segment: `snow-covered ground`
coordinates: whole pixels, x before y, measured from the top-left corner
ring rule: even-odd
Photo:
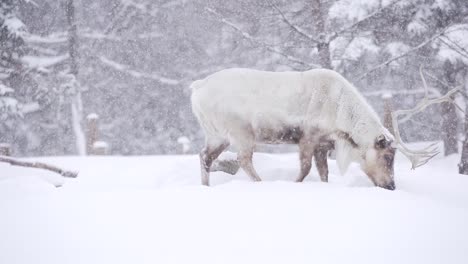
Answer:
[[[315,166],[305,183],[293,183],[299,171],[297,154],[256,154],[253,161],[264,181],[259,183],[250,182],[243,171],[234,176],[220,172],[212,173],[212,187],[200,186],[198,157],[194,156],[90,157],[55,157],[34,159],[81,171],[78,178],[64,180],[50,172],[0,164],[0,263],[48,264],[83,263],[358,263],[468,263],[468,176],[457,174],[457,164],[459,157],[437,158],[415,171],[411,171],[409,162],[399,155],[396,165],[396,192],[374,187],[354,163],[346,175],[340,176],[335,163],[330,160],[330,183],[320,183]],[[62,184],[62,188],[55,188],[53,184]]]

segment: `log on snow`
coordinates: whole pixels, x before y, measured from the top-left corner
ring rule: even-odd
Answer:
[[[237,173],[240,167],[240,166],[237,160],[231,160],[227,159],[229,160],[215,160],[212,165],[210,169],[211,172],[220,171],[222,171],[229,174],[234,175]]]
[[[32,162],[22,161],[8,157],[2,156],[0,156],[0,162],[5,162],[11,164],[9,165],[26,167],[43,169],[51,171],[59,174],[64,177],[69,178],[76,178],[78,174],[78,172],[64,170],[55,166],[48,164],[40,162]]]

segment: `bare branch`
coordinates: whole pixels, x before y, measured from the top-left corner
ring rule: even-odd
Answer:
[[[429,77],[443,86],[448,89],[452,89],[454,87],[441,80],[433,75],[429,74],[428,72],[424,72],[425,75],[429,76]],[[465,91],[462,90],[463,86],[464,85],[459,85],[455,87],[458,89],[459,94],[461,94],[465,99],[468,98],[468,97]],[[462,107],[458,105],[455,101],[452,101],[452,104],[462,113],[466,115],[466,113],[462,108]]]
[[[449,48],[463,57],[467,59],[468,59],[468,51],[462,47],[457,44],[457,43],[453,41],[445,35],[438,39],[440,40],[439,41],[446,45]],[[447,40],[444,40],[442,37],[443,37]],[[448,43],[449,42],[451,43]]]
[[[320,41],[316,39],[306,32],[305,30],[294,24],[288,19],[279,7],[270,0],[268,1],[270,5],[270,6],[274,8],[280,15],[283,21],[284,22],[294,31],[298,33],[298,34],[315,43],[320,43]]]
[[[445,82],[441,80],[435,76],[427,72],[424,72],[425,74],[438,83],[448,89],[452,89],[453,86],[452,86]],[[462,90],[463,86],[463,84],[462,84],[455,87],[459,88],[459,93],[466,99],[468,99],[468,96],[464,90]]]
[[[38,162],[30,162],[17,160],[9,157],[1,156],[0,157],[0,162],[5,162],[11,164],[9,165],[26,167],[43,169],[51,171],[59,174],[64,177],[71,178],[76,178],[79,172],[67,171],[52,165],[44,163]]]
[[[468,50],[464,47],[463,47],[458,43],[450,38],[450,37],[446,35],[442,36],[447,39],[450,42],[456,47],[460,50],[464,52],[464,53],[468,55]]]
[[[385,6],[379,8],[373,12],[361,19],[352,24],[341,29],[335,32],[330,36],[329,41],[331,41],[335,39],[341,34],[350,30],[371,19],[380,14],[387,9],[391,7],[397,3],[401,1],[402,0],[397,0],[392,2]]]
[[[300,64],[305,66],[309,68],[320,68],[320,66],[315,64],[311,64],[304,61],[293,56],[289,55],[284,52],[261,41],[256,39],[248,33],[244,31],[238,26],[231,22],[221,17],[219,13],[218,13],[214,10],[210,8],[205,8],[206,11],[216,16],[219,21],[233,29],[237,32],[241,34],[244,38],[260,46],[269,51],[280,55],[292,62]]]
[[[360,80],[364,78],[371,73],[385,66],[386,66],[392,62],[402,58],[422,48],[441,36],[445,33],[446,27],[445,29],[440,32],[439,32],[427,39],[422,42],[416,46],[401,54],[397,56],[393,57],[378,65],[372,68],[365,73],[358,77],[357,80]]]

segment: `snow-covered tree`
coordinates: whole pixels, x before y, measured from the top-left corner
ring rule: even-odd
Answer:
[[[27,145],[34,144],[34,139],[30,137],[25,118],[32,112],[36,111],[38,107],[38,101],[42,100],[44,94],[38,82],[36,73],[31,69],[25,59],[29,48],[24,38],[27,34],[26,28],[22,21],[18,15],[19,2],[11,0],[0,1],[0,52],[1,56],[0,61],[0,141],[12,144],[14,154],[23,154],[21,150]]]
[[[16,75],[21,74],[22,65],[21,58],[24,54],[24,41],[22,37],[24,32],[24,25],[18,18],[16,15],[16,7],[13,0],[0,1],[0,85],[0,125],[3,127],[7,120],[16,117],[21,114],[18,106],[17,93],[14,80]]]
[[[364,1],[334,0],[330,1],[276,0],[263,1],[179,0],[74,0],[76,36],[67,18],[67,0],[22,1],[9,2],[19,7],[18,15],[28,32],[23,36],[23,55],[19,61],[29,74],[5,79],[2,98],[12,97],[26,113],[16,127],[15,145],[19,145],[20,153],[39,154],[60,154],[77,153],[76,134],[80,118],[92,112],[99,113],[102,140],[109,142],[113,153],[129,154],[146,153],[176,153],[180,147],[176,139],[185,135],[193,142],[195,151],[203,138],[191,113],[188,88],[191,81],[202,78],[215,71],[231,67],[244,67],[271,70],[304,70],[316,67],[332,68],[342,73],[359,87],[378,111],[382,111],[381,95],[390,91],[394,93],[395,108],[407,108],[415,104],[423,95],[417,70],[422,63],[428,73],[444,82],[448,82],[444,76],[445,55],[456,49],[458,55],[464,51],[457,47],[445,37],[463,18],[462,11],[466,1],[418,0],[372,0]],[[401,123],[402,135],[406,141],[440,139],[442,118],[439,106],[433,108],[415,118]],[[428,76],[431,95],[437,95],[444,91],[438,82]],[[73,38],[77,44],[75,52],[78,56],[70,56],[70,42]],[[456,71],[461,64],[450,59]],[[455,79],[458,84],[461,73],[457,73]],[[73,63],[80,71],[73,71]],[[450,41],[456,41],[456,37],[450,36]]]

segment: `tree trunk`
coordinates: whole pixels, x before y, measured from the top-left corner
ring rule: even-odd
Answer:
[[[458,118],[455,111],[456,111],[455,106],[451,103],[445,102],[441,104],[443,119],[442,128],[443,132],[442,133],[444,145],[444,155],[447,156],[453,154],[458,153],[457,129],[458,125]]]
[[[447,156],[453,154],[458,153],[457,129],[458,127],[458,119],[455,106],[449,102],[445,102],[441,104],[441,112],[443,121],[442,124],[442,136],[444,144],[444,155]],[[447,60],[444,64],[444,73],[446,82],[450,85],[454,87],[455,85],[455,77],[456,73],[454,68],[451,62]],[[448,88],[445,87],[443,93],[443,94],[447,92]]]
[[[326,8],[322,5],[321,0],[311,0],[312,15],[315,21],[314,26],[314,32],[317,37],[318,35],[318,42],[317,47],[319,63],[322,68],[332,69],[331,61],[330,46],[329,40],[326,38],[327,34],[325,26],[325,20],[326,18],[324,14],[326,10],[323,9]]]
[[[70,74],[73,75],[74,79],[71,84],[72,94],[71,107],[72,121],[72,125],[75,136],[76,144],[77,151],[79,155],[86,155],[86,145],[85,134],[83,130],[82,124],[83,116],[83,108],[81,96],[81,92],[78,81],[78,70],[77,51],[78,47],[77,38],[77,30],[74,4],[74,0],[67,0],[66,7],[66,14],[68,26],[68,42],[70,61]]]
[[[465,115],[465,138],[463,143],[461,159],[459,164],[458,165],[460,174],[468,175],[468,114],[466,114]],[[466,111],[468,111],[468,104],[464,112],[467,113]]]
[[[466,106],[465,110],[464,127],[464,136],[465,136],[462,149],[461,159],[459,164],[458,165],[460,174],[468,175],[468,100],[465,100],[465,104]],[[466,81],[468,80],[468,73],[465,78],[465,82]],[[468,88],[466,82],[465,84],[465,88],[466,88]],[[467,90],[465,89],[465,93]]]
[[[329,43],[319,43],[317,47],[318,49],[318,55],[320,63],[320,65],[324,68],[328,69],[332,69],[331,61],[330,56],[331,58]]]
[[[393,97],[391,93],[386,93],[382,95],[382,100],[384,104],[384,116],[383,121],[384,127],[388,129],[389,132],[393,135],[395,135],[393,125],[392,118],[393,104]]]

